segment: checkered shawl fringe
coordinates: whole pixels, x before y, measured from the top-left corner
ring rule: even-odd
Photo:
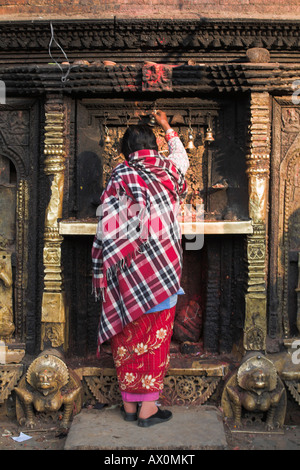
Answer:
[[[92,249],[93,290],[97,299],[101,298],[102,302],[98,336],[98,355],[102,343],[122,331],[125,326],[178,291],[180,284],[182,265],[181,233],[177,217],[180,206],[180,199],[186,195],[186,182],[183,174],[172,162],[152,150],[143,150],[129,155],[129,163],[125,162],[118,165],[113,171],[107,186],[100,199],[98,226]]]

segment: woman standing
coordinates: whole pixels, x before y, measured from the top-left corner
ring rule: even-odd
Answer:
[[[180,200],[186,195],[186,182],[184,177],[189,165],[187,154],[176,132],[171,129],[165,113],[161,111],[154,113],[157,124],[163,128],[169,148],[169,158],[159,155],[155,136],[151,128],[146,125],[130,126],[125,133],[122,142],[122,151],[126,160],[114,169],[106,188],[101,197],[100,216],[92,250],[93,280],[94,292],[102,297],[102,309],[98,337],[98,355],[100,351],[100,346],[105,340],[110,340],[123,402],[121,410],[125,420],[129,421],[138,420],[138,426],[146,427],[169,420],[172,416],[171,411],[158,409],[156,402],[163,387],[163,381],[168,366],[170,344],[173,328],[177,295],[183,293],[180,287],[182,264],[181,234],[177,218],[180,207]],[[137,405],[141,401],[139,416],[137,416]]]

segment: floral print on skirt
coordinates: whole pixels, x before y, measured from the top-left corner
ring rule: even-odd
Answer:
[[[122,331],[111,339],[111,344],[114,361],[117,373],[118,381],[121,392],[140,393],[148,393],[162,390],[164,378],[169,364],[169,359],[170,343],[172,335],[176,306],[169,309],[142,315],[136,320],[128,324]]]

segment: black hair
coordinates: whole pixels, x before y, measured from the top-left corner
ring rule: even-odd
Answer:
[[[149,149],[158,151],[158,147],[157,145],[156,138],[152,130],[148,125],[139,124],[130,126],[126,131],[123,137],[121,146],[121,150],[127,161],[130,154],[139,150]]]

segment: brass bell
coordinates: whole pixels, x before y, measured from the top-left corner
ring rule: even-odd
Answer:
[[[186,148],[189,150],[191,150],[195,149],[194,140],[192,130],[189,130],[188,139],[188,143]]]
[[[149,126],[154,127],[156,125],[156,121],[154,116],[152,115],[151,114],[149,122]]]
[[[156,125],[156,120],[154,114],[156,114],[157,111],[155,106],[154,104],[154,108],[152,110],[151,114],[149,116],[149,120],[148,125],[151,127],[155,127]]]
[[[109,130],[105,125],[105,137],[104,142],[106,143],[110,143],[111,141],[111,139],[109,134]]]
[[[211,128],[209,127],[208,126],[205,136],[205,140],[206,142],[210,142],[214,141],[213,133]]]
[[[205,140],[206,142],[210,142],[214,141],[213,133],[212,129],[211,118],[211,116],[209,112],[208,119],[208,125],[205,136]]]

